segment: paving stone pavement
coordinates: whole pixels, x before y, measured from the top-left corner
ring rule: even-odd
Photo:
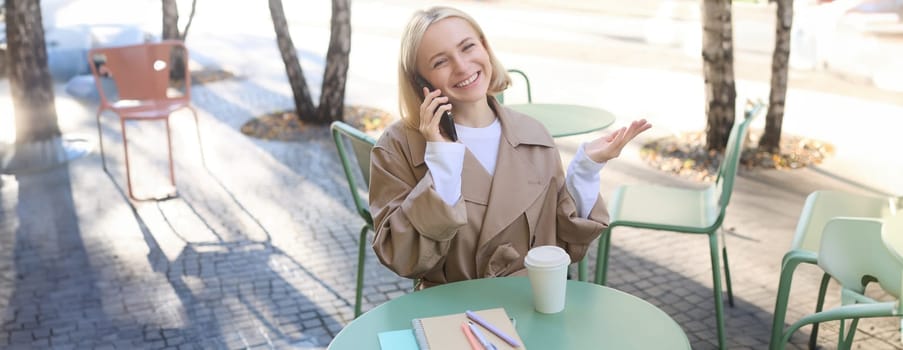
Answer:
[[[0,307],[3,311],[0,344],[10,348],[276,348],[321,349],[352,317],[356,236],[362,221],[355,216],[327,129],[312,130],[310,141],[295,143],[262,141],[244,137],[236,130],[242,122],[263,111],[288,104],[288,96],[264,89],[250,81],[235,80],[209,84],[195,89],[193,100],[199,108],[206,166],[202,165],[189,114],[174,118],[177,175],[180,198],[159,202],[131,202],[125,199],[121,149],[113,118],[105,118],[105,142],[111,176],[105,175],[97,152],[50,171],[3,177],[0,206]],[[827,188],[863,191],[810,169],[790,171],[741,171],[726,223],[736,305],[725,310],[729,347],[759,349],[767,345],[780,258],[787,246],[805,196],[813,190]],[[715,348],[716,340],[707,247],[705,237],[619,228],[615,233],[609,285],[644,299],[663,309],[682,326],[695,349]],[[161,128],[141,125],[129,130],[140,159],[160,158],[155,162],[135,161],[136,185],[146,187],[165,171],[163,148],[152,144],[163,137]],[[628,155],[604,169],[603,195],[608,195],[613,184],[633,182],[692,186],[696,184],[657,172]],[[364,310],[410,291],[410,281],[392,275],[368,251]],[[871,349],[900,348],[895,320],[863,320],[856,345]],[[812,308],[819,272],[803,267],[797,276],[788,319],[795,319]],[[91,113],[80,113],[83,120],[66,132],[74,134],[91,132]],[[833,344],[837,333],[835,325],[825,325],[819,343]],[[580,138],[559,139],[564,158],[569,157]],[[806,330],[793,337],[796,345],[806,343]],[[832,287],[827,305],[836,304],[836,285]]]
[[[243,78],[194,87],[192,97],[199,110],[204,158],[199,153],[193,122],[188,114],[178,114],[173,121],[178,198],[160,202],[133,202],[126,199],[120,133],[113,117],[103,119],[104,143],[110,176],[104,172],[98,150],[61,167],[43,172],[0,176],[0,347],[12,349],[50,348],[69,349],[323,349],[352,317],[358,231],[363,222],[356,215],[327,129],[310,129],[308,141],[294,143],[265,141],[244,137],[237,129],[255,115],[292,106],[290,90],[262,80]],[[781,257],[788,247],[806,194],[821,188],[870,193],[868,188],[846,181],[828,169],[812,168],[789,171],[741,170],[725,223],[736,306],[725,308],[728,344],[731,349],[762,349],[767,347]],[[706,237],[622,228],[615,231],[608,285],[645,299],[673,317],[688,335],[694,349],[715,349],[717,342]],[[129,128],[135,184],[141,192],[165,183],[165,146],[162,125],[137,124]],[[641,162],[635,145],[603,170],[602,194],[607,197],[617,184],[646,183],[692,187],[700,184],[661,173]],[[410,292],[411,283],[385,269],[368,250],[364,310],[368,310],[388,300]],[[891,318],[860,321],[855,347],[863,349],[901,349],[899,323]],[[96,141],[93,112],[97,106],[76,104],[57,91],[64,134]],[[817,268],[803,265],[796,274],[788,321],[812,311],[820,274]],[[556,140],[566,162],[587,135]],[[819,344],[830,349],[836,344],[837,324],[827,324],[819,334]],[[808,338],[809,327],[795,334],[790,348],[803,348]],[[837,305],[838,288],[832,284],[826,305]]]

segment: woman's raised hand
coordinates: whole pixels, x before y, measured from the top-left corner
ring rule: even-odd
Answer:
[[[439,89],[432,91],[423,86],[424,99],[420,107],[420,119],[419,130],[424,137],[429,142],[450,142],[450,140],[440,133],[439,123],[444,112],[451,110],[452,106],[448,101],[448,97],[440,96],[441,92]]]
[[[585,154],[592,160],[599,163],[613,159],[619,156],[624,146],[638,135],[653,126],[644,119],[634,121],[627,127],[623,127],[608,135],[603,136],[588,143],[585,147]]]

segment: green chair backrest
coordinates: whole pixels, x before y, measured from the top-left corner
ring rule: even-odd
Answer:
[[[331,124],[332,133],[355,206],[360,216],[372,227],[372,217],[369,210],[369,206],[368,202],[360,192],[361,189],[368,189],[370,178],[370,153],[376,141],[368,135],[343,122],[337,121]],[[355,168],[359,171],[363,179],[363,183],[358,183],[355,173]],[[353,153],[356,166],[352,164],[351,154]],[[348,148],[349,144],[352,152],[349,153]]]
[[[891,214],[882,216],[885,226],[884,225],[885,231],[891,233],[883,236],[883,237],[888,246],[892,247],[896,253],[903,254],[903,208],[896,206],[894,206]]]
[[[744,120],[740,122],[735,122],[728,139],[727,145],[722,162],[719,167],[715,184],[715,194],[717,197],[720,210],[720,216],[723,217],[726,208],[729,204],[742,150],[752,121],[764,107],[764,103],[758,102],[746,111]]]
[[[825,225],[820,246],[818,264],[823,270],[841,283],[844,288],[860,294],[864,292],[866,283],[876,282],[888,293],[899,299],[903,288],[903,260],[898,251],[887,244],[887,237],[891,234],[903,234],[903,232],[890,232],[889,228],[884,220],[864,218],[839,217],[832,219]]]
[[[530,81],[525,72],[517,69],[509,69],[506,71],[510,74],[511,73],[521,76],[525,82],[527,95],[528,103],[532,103],[532,93]],[[495,97],[500,104],[504,104],[504,91],[499,93]]]
[[[841,216],[848,217],[879,218],[889,217],[899,209],[893,198],[863,195],[839,191],[821,190],[812,193],[808,196],[802,210],[790,249],[817,252],[821,243],[822,233],[827,222],[832,218]]]

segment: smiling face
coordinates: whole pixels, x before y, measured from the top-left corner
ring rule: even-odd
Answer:
[[[428,81],[434,88],[442,90],[442,95],[447,96],[453,104],[485,101],[491,77],[493,73],[489,55],[479,34],[466,20],[458,17],[450,17],[440,20],[429,26],[424,34],[417,52],[417,61],[416,68],[420,75]]]

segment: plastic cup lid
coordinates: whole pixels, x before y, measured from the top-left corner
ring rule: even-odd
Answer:
[[[570,256],[565,251],[565,250],[557,246],[548,245],[535,247],[529,250],[526,258],[525,259],[525,265],[537,268],[554,268],[563,265],[568,265],[570,262]]]

